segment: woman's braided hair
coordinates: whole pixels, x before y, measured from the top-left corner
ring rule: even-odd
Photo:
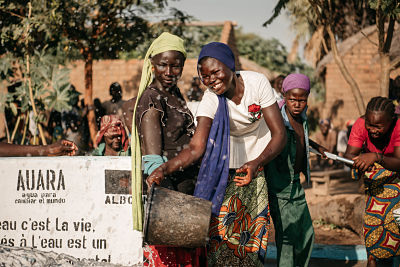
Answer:
[[[383,111],[388,115],[391,117],[394,117],[395,115],[395,107],[392,101],[386,97],[383,97],[379,96],[377,97],[373,97],[368,103],[366,111]]]

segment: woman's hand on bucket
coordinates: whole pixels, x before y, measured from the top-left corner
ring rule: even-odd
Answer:
[[[162,164],[161,166],[156,169],[147,177],[146,182],[148,186],[148,188],[151,188],[152,184],[155,183],[158,185],[160,185],[162,180],[163,180],[165,176],[164,173],[164,169]]]

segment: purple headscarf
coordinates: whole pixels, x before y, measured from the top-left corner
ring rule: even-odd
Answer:
[[[298,73],[292,73],[294,74],[290,74],[283,80],[282,87],[284,93],[285,93],[290,90],[298,88],[298,89],[302,89],[309,92],[310,90],[310,81],[308,77],[306,75]],[[283,99],[278,102],[279,109],[280,108],[284,105],[285,101],[284,99]]]
[[[308,77],[306,75],[298,73],[291,73],[293,74],[289,74],[284,80],[282,84],[283,91],[286,92],[290,90],[298,88],[298,89],[302,89],[309,92],[310,90],[310,81]]]

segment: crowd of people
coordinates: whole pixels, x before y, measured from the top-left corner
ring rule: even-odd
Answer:
[[[113,136],[115,141],[113,145],[115,149],[119,144],[118,151],[126,151],[120,155],[130,156],[129,141],[130,131],[135,97],[128,100],[122,100],[122,88],[118,82],[115,82],[110,85],[110,93],[111,99],[102,103],[98,98],[94,99],[92,107],[84,104],[83,100],[79,100],[80,94],[72,84],[68,90],[68,102],[69,108],[59,111],[54,109],[46,111],[45,115],[44,130],[44,137],[47,143],[52,144],[52,146],[61,149],[67,141],[74,144],[74,151],[73,155],[114,155],[119,153],[111,152],[107,147],[108,136]],[[15,117],[8,108],[5,113],[8,129],[14,129],[12,137],[11,144],[17,144],[21,147],[38,144],[38,131],[36,127],[32,127],[32,122],[26,127],[21,123],[16,124]],[[90,140],[90,136],[87,115],[90,109],[94,109],[97,129],[99,138],[94,141]],[[31,150],[36,148],[32,147],[25,153],[14,153],[4,154],[1,156],[19,156],[32,155]],[[7,142],[6,135],[2,135],[0,142]],[[41,151],[33,155],[41,155],[52,154]],[[120,129],[115,132],[115,128]],[[33,113],[28,114],[30,117]]]
[[[115,82],[110,87],[111,100],[102,104],[99,100],[93,101],[99,130],[95,144],[96,148],[89,154],[99,156],[132,156],[133,229],[143,231],[143,197],[151,186],[156,185],[212,201],[212,214],[207,247],[193,249],[146,245],[144,252],[144,265],[167,266],[255,266],[263,266],[266,260],[270,217],[274,223],[278,266],[308,266],[314,242],[314,232],[311,218],[300,179],[301,172],[309,181],[310,177],[310,147],[322,154],[326,152],[337,153],[355,161],[351,167],[355,178],[363,177],[366,185],[367,208],[363,224],[369,267],[376,266],[376,259],[395,257],[400,254],[399,246],[386,246],[388,236],[400,245],[400,231],[393,219],[392,210],[400,207],[400,131],[394,101],[384,97],[374,97],[369,101],[366,113],[352,124],[349,120],[344,131],[335,132],[329,119],[320,119],[319,132],[311,140],[306,111],[311,88],[309,79],[305,74],[295,73],[277,77],[271,84],[264,75],[256,72],[236,70],[234,53],[225,43],[213,42],[203,46],[198,58],[198,77],[194,78],[186,102],[177,84],[184,67],[186,52],[183,39],[168,33],[163,33],[153,41],[145,56],[140,84],[137,97],[123,102],[121,86]],[[73,155],[78,150],[89,151],[81,142],[90,135],[79,131],[88,125],[85,117],[88,107],[78,105],[78,93],[72,89],[74,96],[71,110],[67,112],[51,112],[48,128],[49,134],[59,147],[41,147],[42,151],[30,151],[30,155]],[[318,164],[328,168],[335,164],[323,157]],[[377,203],[387,203],[387,209],[378,211],[373,207]],[[5,148],[10,150],[11,144],[0,144],[0,156]],[[24,147],[14,146],[15,151],[22,151]],[[200,88],[201,83],[207,88],[204,92]]]

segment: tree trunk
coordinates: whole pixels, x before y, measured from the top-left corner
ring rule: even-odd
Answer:
[[[93,101],[92,97],[93,93],[93,55],[91,51],[87,51],[84,56],[85,60],[84,74],[85,76],[85,88],[84,101],[86,106],[89,107],[93,106]],[[95,114],[93,109],[89,108],[88,111],[87,117],[89,128],[91,140],[93,144],[94,148],[96,145],[95,139],[96,141],[97,128],[95,120]]]
[[[387,18],[383,12],[381,6],[381,1],[378,1],[378,5],[376,15],[376,22],[378,34],[378,50],[380,58],[380,64],[381,68],[380,73],[380,95],[384,97],[388,97],[389,93],[390,76],[391,68],[391,64],[389,56],[395,24],[395,18],[390,16],[388,26],[386,33],[386,40],[385,37],[385,22]]]
[[[287,57],[287,62],[292,64],[293,63],[296,61],[298,53],[299,41],[300,36],[298,35],[297,35],[292,44],[291,50]]]
[[[337,48],[336,40],[331,28],[330,24],[328,27],[327,25],[327,30],[329,37],[333,54],[334,59],[336,64],[338,65],[339,69],[347,83],[348,83],[350,87],[356,103],[359,113],[360,116],[364,114],[365,112],[365,106],[362,95],[358,86],[356,82],[348,70],[343,60],[339,54]]]
[[[389,93],[390,76],[391,66],[390,61],[389,54],[384,53],[380,53],[380,64],[381,68],[380,77],[380,96],[384,97],[388,97]]]

